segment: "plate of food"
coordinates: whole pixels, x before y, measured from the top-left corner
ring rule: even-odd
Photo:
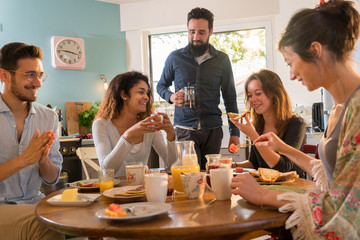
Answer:
[[[102,196],[99,194],[81,194],[77,193],[77,189],[65,189],[63,193],[61,194],[56,195],[48,199],[47,201],[50,205],[57,206],[85,206],[90,204],[96,200],[99,196]]]
[[[296,171],[285,172],[283,173],[273,169],[265,168],[258,168],[258,170],[256,171],[252,171],[248,172],[261,184],[266,185],[280,185],[284,183],[287,183],[295,181],[295,179],[299,177]]]
[[[233,175],[237,175],[246,172],[244,173],[252,171],[256,171],[255,169],[249,168],[235,167],[237,168],[233,168]]]
[[[99,189],[99,179],[88,179],[86,180],[82,180],[70,183],[67,184],[71,187],[72,187],[80,189]],[[114,185],[118,185],[120,182],[120,180],[118,179],[114,179]]]
[[[146,194],[145,189],[143,185],[136,185],[132,186],[128,186],[118,187],[110,189],[104,191],[103,195],[110,198],[134,198],[145,197]]]
[[[167,203],[145,202],[141,202],[137,203],[122,204],[115,206],[118,204],[110,204],[108,208],[101,209],[95,213],[95,216],[101,219],[114,220],[130,220],[146,218],[158,215],[165,213],[170,209],[171,209],[171,205]]]

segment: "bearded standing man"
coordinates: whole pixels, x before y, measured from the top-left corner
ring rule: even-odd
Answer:
[[[229,57],[224,53],[215,49],[208,41],[213,32],[213,24],[214,16],[209,10],[202,8],[194,8],[188,13],[187,20],[189,43],[186,47],[172,52],[168,57],[165,64],[160,81],[157,86],[158,94],[167,101],[175,104],[175,111],[174,124],[178,140],[191,140],[195,142],[195,148],[201,169],[205,169],[206,160],[205,155],[210,154],[219,153],[223,136],[222,125],[222,113],[218,106],[220,102],[220,91],[221,91],[225,106],[227,112],[231,112],[238,113],[236,98],[236,93],[231,65]],[[184,92],[183,88],[189,85],[195,87],[196,97],[196,104],[195,108],[184,107]],[[239,144],[239,130],[228,120],[230,134],[229,147],[231,143]],[[176,93],[171,92],[168,88],[174,83]]]
[[[48,229],[40,224],[35,217],[35,205],[45,196],[39,191],[42,181],[50,185],[56,184],[59,178],[63,160],[59,150],[59,141],[55,135],[58,125],[58,117],[54,111],[44,106],[34,102],[37,98],[37,92],[46,78],[42,64],[42,52],[39,47],[16,42],[4,45],[0,51],[0,78],[3,83],[3,87],[0,97],[0,196],[0,225],[1,239],[47,239],[51,240],[64,239],[64,235]]]

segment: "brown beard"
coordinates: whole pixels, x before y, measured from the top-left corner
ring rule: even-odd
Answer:
[[[205,54],[206,50],[207,51],[209,47],[209,36],[207,40],[207,41],[198,46],[193,44],[193,40],[192,42],[189,42],[189,48],[192,56],[197,57],[199,57]]]
[[[17,87],[17,84],[15,78],[12,78],[11,80],[11,84],[10,89],[11,93],[15,96],[20,100],[22,101],[33,102],[37,100],[37,95],[36,95],[32,98],[30,98],[26,96],[19,91]]]

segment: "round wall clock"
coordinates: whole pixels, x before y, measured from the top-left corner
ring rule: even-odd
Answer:
[[[68,37],[56,36],[51,37],[51,45],[52,65],[54,68],[65,69],[72,69],[81,70],[85,68],[85,54],[84,41],[82,38]]]

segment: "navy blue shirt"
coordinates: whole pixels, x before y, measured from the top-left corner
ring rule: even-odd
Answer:
[[[158,94],[171,104],[170,97],[173,93],[168,89],[174,81],[175,92],[177,92],[189,84],[195,87],[196,95],[196,108],[179,107],[175,105],[175,110],[174,125],[189,127],[197,130],[200,122],[201,130],[207,130],[222,126],[222,112],[218,106],[220,102],[220,91],[221,91],[225,106],[227,112],[231,112],[238,113],[236,98],[236,93],[233,75],[230,60],[227,54],[217,50],[210,44],[210,54],[212,57],[199,64],[195,57],[191,56],[188,46],[178,50],[173,51],[166,60],[162,75],[157,87]],[[228,120],[229,124],[230,136],[239,136],[239,129]]]

